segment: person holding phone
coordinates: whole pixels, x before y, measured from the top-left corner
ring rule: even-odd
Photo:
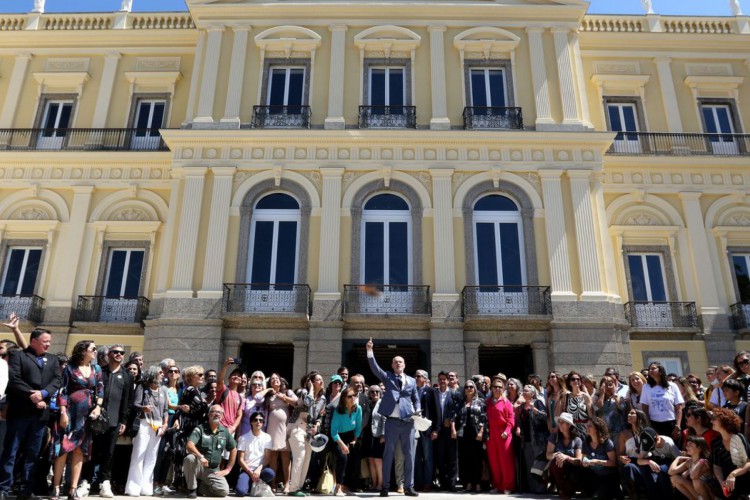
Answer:
[[[224,412],[220,423],[234,436],[241,422],[243,411],[243,402],[238,390],[243,374],[243,370],[239,367],[234,369],[230,372],[228,382],[224,382],[226,378],[226,374],[228,367],[235,364],[235,358],[230,357],[225,360],[218,378],[216,397],[220,404]],[[223,393],[227,390],[227,394]]]

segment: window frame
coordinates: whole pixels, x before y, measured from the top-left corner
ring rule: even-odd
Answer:
[[[107,255],[107,263],[102,291],[103,296],[109,297],[106,293],[111,277],[111,267],[113,258],[115,252],[120,251],[126,252],[126,255],[124,269],[127,269],[131,257],[134,252],[143,252],[141,275],[139,278],[138,294],[134,297],[124,296],[124,289],[127,285],[127,281],[125,278],[125,273],[123,273],[123,280],[120,286],[120,292],[117,296],[109,298],[135,298],[141,296],[142,283],[143,277],[143,268],[146,264],[145,259],[146,256],[145,249],[139,248],[121,248],[113,246],[109,248]]]
[[[267,58],[263,59],[263,72],[260,76],[261,79],[257,103],[263,106],[269,106],[270,92],[270,85],[272,70],[283,67],[287,67],[291,68],[295,67],[304,69],[302,102],[301,106],[308,106],[310,102],[312,62],[311,56],[302,58]]]
[[[151,253],[151,242],[143,240],[105,240],[102,245],[101,255],[95,290],[95,295],[100,296],[106,296],[106,288],[108,277],[109,266],[111,259],[111,254],[113,250],[124,250],[128,249],[137,250],[143,250],[144,252],[139,288],[137,297],[145,297],[147,292],[150,253]]]
[[[391,92],[389,75],[391,70],[402,70],[402,102],[405,103],[407,95],[406,82],[406,68],[403,66],[387,66],[373,65],[368,67],[368,82],[369,86],[368,91],[368,106],[373,106],[372,102],[373,90],[372,86],[373,84],[373,77],[372,79],[373,70],[385,70],[385,81],[386,83],[384,91],[385,106],[401,106],[407,104],[390,104],[390,96]]]
[[[269,284],[296,284],[299,277],[300,261],[300,244],[302,225],[302,209],[261,209],[255,208],[260,201],[271,194],[280,193],[287,195],[295,199],[301,208],[302,205],[299,200],[289,192],[279,191],[265,192],[254,201],[252,214],[250,220],[250,229],[248,245],[248,257],[246,261],[245,275],[249,283],[253,283],[252,276],[256,227],[256,222],[274,222],[274,227],[272,239],[272,248],[271,267],[269,275]],[[276,271],[279,227],[281,222],[296,222],[295,249],[295,260],[294,277],[292,283],[276,283]]]
[[[487,193],[476,198],[472,206],[475,207],[478,202],[485,197],[497,194],[511,200],[517,207],[517,211],[478,211],[472,207],[472,222],[474,262],[474,275],[475,283],[479,286],[479,249],[477,243],[477,223],[493,223],[496,242],[496,260],[498,272],[498,281],[503,283],[495,283],[495,285],[502,286],[506,286],[501,276],[503,276],[502,261],[502,243],[500,237],[499,225],[503,223],[515,223],[517,228],[519,244],[519,252],[521,267],[521,286],[527,286],[527,271],[526,254],[524,244],[524,235],[523,218],[521,213],[520,204],[515,200],[505,194],[497,193]]]
[[[274,75],[275,70],[285,69],[284,97],[282,106],[289,106],[288,102],[289,96],[291,71],[295,69],[299,69],[303,71],[303,87],[301,90],[301,102],[300,106],[305,106],[305,85],[307,74],[307,68],[303,66],[292,65],[286,66],[270,66],[268,74],[268,80],[266,83],[268,91],[267,92],[265,105],[268,106],[272,105],[270,101],[271,97],[272,80]]]
[[[651,279],[650,272],[647,261],[648,257],[658,257],[659,261],[659,265],[661,272],[661,276],[665,294],[665,302],[671,302],[670,298],[669,289],[667,285],[667,278],[665,268],[663,255],[657,252],[632,252],[627,255],[628,261],[630,263],[630,257],[639,256],[642,262],[642,268],[644,272],[644,282],[646,290],[647,298],[646,302],[663,302],[653,300],[653,292],[651,284]],[[634,297],[634,291],[630,297],[633,302],[641,302]],[[632,285],[632,272],[629,268],[629,274],[630,282]]]
[[[749,267],[750,265],[750,247],[728,247],[727,249],[729,269],[732,281],[733,288],[735,295],[735,303],[743,303],[741,297],[737,275],[734,269],[734,257],[739,256],[745,257],[745,258]],[[750,300],[746,303],[750,304]]]
[[[741,122],[739,118],[739,110],[735,99],[727,98],[697,98],[698,111],[703,131],[707,134],[707,124],[704,117],[703,108],[705,106],[710,106],[714,107],[721,106],[725,106],[728,108],[730,116],[730,123],[733,129],[732,134],[743,134],[743,130]]]
[[[374,193],[366,198],[362,204],[362,211],[360,231],[360,281],[364,282],[366,261],[365,257],[366,247],[366,223],[383,223],[383,285],[408,285],[419,284],[414,282],[413,235],[412,213],[411,204],[407,198],[395,192],[383,191]],[[389,243],[390,233],[389,229],[390,223],[406,223],[407,233],[407,270],[408,278],[407,283],[390,283],[390,252]],[[369,210],[364,208],[371,199],[382,194],[392,194],[404,200],[410,210]]]
[[[5,287],[8,275],[8,271],[10,267],[10,259],[13,252],[17,250],[24,250],[25,253],[20,275],[24,276],[29,254],[28,252],[32,250],[40,250],[38,270],[35,277],[32,295],[36,295],[44,265],[45,249],[46,245],[20,245],[10,244],[3,253],[2,275],[0,273],[0,293]],[[20,296],[22,295],[18,289],[23,286],[24,281],[22,278],[16,290],[11,296]]]
[[[503,72],[506,103],[505,107],[517,107],[514,80],[513,64],[511,59],[496,59],[465,59],[463,68],[464,76],[464,94],[465,106],[469,107],[473,107],[473,94],[471,86],[471,70],[476,69],[501,69]]]
[[[404,73],[403,76],[404,102],[400,106],[412,106],[413,99],[412,70],[411,59],[403,58],[395,58],[391,59],[385,58],[365,58],[362,65],[363,71],[362,80],[362,86],[361,105],[368,106],[372,106],[371,101],[371,68],[402,68]]]
[[[626,280],[628,296],[629,300],[635,301],[632,283],[629,261],[628,257],[632,254],[657,254],[660,256],[666,296],[669,302],[681,302],[681,298],[676,283],[676,277],[670,250],[668,246],[659,246],[661,245],[647,246],[623,245],[622,250],[624,272],[624,276]]]
[[[507,72],[505,66],[494,66],[478,67],[470,66],[468,71],[469,79],[471,80],[472,71],[483,71],[484,73],[486,100],[491,101],[490,71],[500,71],[502,75],[502,88],[505,104],[504,106],[497,106],[491,103],[486,107],[509,107],[509,98],[507,78]],[[474,96],[473,86],[470,80],[469,87],[471,107],[476,107]]]
[[[49,104],[56,102],[70,102],[72,106],[71,110],[69,123],[66,128],[69,129],[74,128],[77,115],[79,94],[59,93],[46,93],[39,96],[37,111],[34,120],[34,126],[31,128],[40,129],[44,129],[43,125]]]
[[[131,104],[126,125],[126,128],[134,129],[137,128],[137,122],[140,104],[145,101],[163,101],[165,105],[164,113],[162,121],[162,125],[157,128],[164,128],[168,126],[170,118],[172,94],[168,93],[135,93],[131,99]]]

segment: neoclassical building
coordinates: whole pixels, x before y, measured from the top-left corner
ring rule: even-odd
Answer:
[[[750,136],[744,133],[750,114],[750,17],[589,16],[583,0],[327,1],[187,0],[189,13],[138,14],[125,9],[114,13],[1,15],[0,28],[0,314],[20,313],[27,329],[37,324],[53,331],[56,348],[69,350],[80,339],[122,343],[153,361],[169,356],[184,364],[218,365],[225,356],[242,356],[245,367],[279,372],[295,381],[309,368],[329,373],[343,364],[365,373],[364,343],[372,336],[379,356],[404,355],[409,369],[456,369],[461,376],[501,371],[518,375],[576,368],[598,374],[612,364],[624,372],[658,359],[676,373],[700,372],[710,364],[730,362],[735,351],[750,348]]]

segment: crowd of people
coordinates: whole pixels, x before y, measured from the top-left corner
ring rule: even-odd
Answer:
[[[163,359],[158,366],[144,366],[142,356],[117,344],[102,347],[87,339],[76,343],[70,356],[49,354],[53,334],[36,328],[26,341],[13,314],[6,325],[16,337],[0,341],[0,392],[3,396],[0,465],[0,500],[14,494],[23,500],[45,495],[55,500],[66,494],[70,500],[97,494],[102,497],[172,495],[217,497],[326,494],[344,496],[370,490],[387,497],[393,490],[411,497],[429,491],[558,494],[562,499],[583,496],[604,499],[624,498],[743,498],[750,494],[750,389],[750,353],[737,352],[733,364],[707,368],[705,384],[697,374],[671,375],[656,361],[621,378],[616,368],[608,368],[599,380],[589,374],[551,372],[546,380],[530,374],[525,383],[503,374],[473,375],[461,384],[456,372],[441,372],[433,379],[421,368],[407,376],[404,359],[396,355],[387,371],[375,359],[372,339],[366,345],[371,375],[380,382],[367,387],[364,374],[350,374],[346,366],[329,376],[312,370],[294,386],[277,373],[244,372],[241,359],[227,358],[218,371],[198,366],[179,367],[172,359]]]

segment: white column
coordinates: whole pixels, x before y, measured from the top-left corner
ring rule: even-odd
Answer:
[[[325,300],[336,300],[340,297],[339,288],[339,260],[341,217],[341,201],[342,179],[345,169],[336,167],[325,167],[320,169],[323,177],[323,184],[319,268],[319,282],[315,298]]]
[[[680,197],[682,201],[690,249],[692,256],[691,263],[695,277],[695,281],[698,285],[695,290],[696,294],[700,298],[701,314],[716,314],[725,312],[719,299],[725,292],[720,288],[713,271],[714,267],[711,263],[711,254],[709,250],[709,242],[700,202],[701,192],[680,192]]]
[[[593,193],[595,210],[595,214],[599,227],[599,233],[604,261],[604,267],[606,284],[605,290],[614,300],[619,301],[621,300],[619,293],[617,274],[618,267],[615,262],[615,256],[608,224],[606,216],[606,207],[604,197],[604,190],[602,182],[602,174],[600,173],[594,175],[593,184]]]
[[[122,55],[117,52],[108,52],[105,57],[105,61],[100,85],[94,112],[92,123],[92,128],[105,128],[112,95],[112,90],[114,85],[118,63]]]
[[[200,67],[202,62],[205,40],[205,31],[201,30],[199,32],[194,59],[188,99],[184,124],[188,123],[193,120],[195,105],[196,95],[198,91],[198,85],[200,73]]]
[[[676,133],[682,133],[683,131],[680,115],[680,110],[676,95],[671,67],[671,58],[665,57],[657,57],[655,59],[662,95],[662,101],[664,106],[667,122],[669,132]]]
[[[553,28],[554,40],[562,104],[563,116],[563,125],[582,125],[578,109],[578,102],[576,98],[575,84],[569,39],[570,30],[566,28]]]
[[[533,89],[535,98],[536,112],[536,125],[538,129],[548,125],[554,124],[554,120],[552,119],[549,94],[549,83],[547,77],[545,62],[545,55],[542,37],[544,30],[543,28],[527,28],[529,43],[531,71]]]
[[[24,86],[26,73],[29,62],[33,57],[31,53],[21,53],[16,56],[4,102],[0,116],[0,128],[8,129],[13,127],[16,113],[21,92]]]
[[[240,113],[241,99],[244,81],[245,66],[247,58],[248,32],[252,28],[248,25],[232,26],[234,37],[226,102],[224,116],[220,121],[233,123],[240,127]]]
[[[569,171],[568,175],[570,180],[573,203],[573,208],[576,231],[576,239],[578,254],[578,265],[581,277],[582,291],[581,300],[605,300],[607,295],[602,292],[602,286],[600,268],[600,262],[597,248],[595,222],[593,211],[590,187],[590,171]]]
[[[329,83],[328,112],[324,124],[324,129],[345,129],[344,107],[343,102],[344,96],[346,33],[347,29],[347,25],[332,25],[328,27],[332,34]]]
[[[545,209],[545,222],[547,230],[547,238],[550,263],[552,295],[553,299],[573,301],[577,300],[577,295],[573,293],[570,272],[570,262],[565,221],[565,211],[563,203],[561,180],[562,170],[539,170],[539,174],[542,180],[542,187]]]
[[[197,294],[198,298],[221,298],[223,291],[223,278],[227,244],[227,236],[233,178],[235,171],[235,167],[212,167],[213,179],[213,185],[204,266],[203,279],[201,289]]]
[[[576,69],[575,73],[579,98],[581,117],[584,125],[593,129],[590,119],[590,113],[587,92],[587,83],[584,76],[582,57],[581,52],[578,34],[575,32],[572,33],[572,50]]]
[[[178,222],[180,191],[181,180],[184,175],[184,170],[180,169],[172,169],[170,173],[171,177],[170,186],[170,194],[167,217],[167,221],[162,221],[164,224],[164,231],[160,239],[159,256],[159,264],[154,292],[154,296],[161,296],[167,290],[168,282],[168,278],[170,267],[167,263],[170,262],[170,258],[174,245],[174,240]]]
[[[65,307],[71,305],[71,300],[75,300],[75,295],[77,288],[76,279],[80,266],[89,266],[91,262],[81,262],[81,257],[88,219],[91,198],[94,191],[94,186],[74,186],[72,189],[74,194],[70,214],[70,218],[61,234],[54,261],[56,265],[53,275],[54,285],[51,299],[47,305],[53,307]]]
[[[446,30],[446,26],[429,26],[428,30],[430,34],[431,75],[432,115],[430,122],[430,128],[437,130],[450,130],[450,121],[447,114],[446,79],[444,33]]]
[[[434,212],[433,220],[434,226],[434,254],[435,276],[435,291],[433,298],[438,295],[450,295],[449,299],[456,299],[454,248],[452,198],[452,180],[453,169],[431,169],[430,173],[432,177]]]
[[[213,122],[213,114],[221,49],[222,37],[224,29],[222,26],[212,26],[207,29],[208,39],[199,97],[197,116],[192,120],[195,122]]]
[[[173,263],[174,268],[171,289],[166,292],[168,297],[193,298],[193,279],[198,239],[205,175],[207,171],[207,167],[188,167],[185,172],[185,178],[183,186],[182,202],[175,259]]]

